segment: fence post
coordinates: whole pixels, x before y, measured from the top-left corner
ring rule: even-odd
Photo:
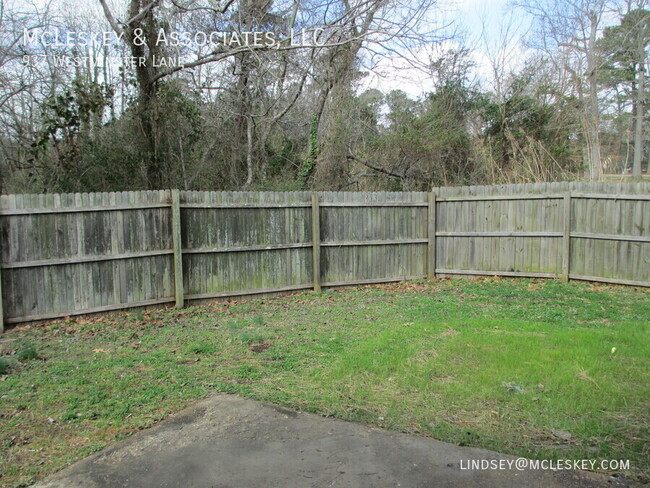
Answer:
[[[428,242],[427,265],[427,273],[428,279],[434,279],[436,275],[435,271],[436,265],[436,194],[433,190],[428,196]]]
[[[571,191],[564,195],[563,204],[563,222],[564,226],[563,233],[562,276],[561,274],[562,281],[567,282],[569,281],[570,271],[570,251],[571,229]]]
[[[313,267],[313,287],[315,292],[321,292],[320,277],[320,216],[319,199],[318,194],[314,193],[312,196],[312,239],[313,253],[312,257]]]
[[[180,201],[180,193],[178,189],[171,190],[172,202],[172,237],[173,245],[174,267],[174,280],[175,290],[176,308],[182,308],[184,305],[183,274],[182,261],[181,226]]]

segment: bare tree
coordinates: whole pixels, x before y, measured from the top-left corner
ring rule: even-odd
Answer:
[[[42,4],[28,4],[11,1],[0,1],[0,125],[3,129],[0,139],[0,150],[2,154],[0,173],[0,191],[6,190],[6,174],[25,170],[29,173],[35,173],[34,162],[30,157],[30,146],[37,130],[40,105],[43,99],[55,92],[56,88],[65,82],[65,69],[53,63],[51,58],[52,48],[36,45],[26,41],[25,36],[58,25],[51,12],[49,2]]]
[[[600,114],[598,71],[603,65],[597,46],[597,42],[602,32],[606,13],[613,11],[613,2],[609,0],[522,0],[515,3],[535,17],[537,29],[537,37],[531,40],[531,45],[546,52],[551,60],[555,61],[557,69],[567,71],[572,81],[573,89],[581,105],[583,137],[585,145],[584,159],[587,176],[592,179],[600,178],[603,170],[600,149]]]
[[[256,171],[265,172],[265,164],[256,165],[256,154],[272,129],[291,110],[307,83],[321,87],[317,100],[316,112],[322,114],[330,93],[338,84],[346,82],[357,61],[362,46],[372,43],[382,49],[395,49],[397,38],[404,45],[423,39],[421,29],[426,16],[435,4],[435,0],[419,1],[416,7],[396,0],[329,0],[325,2],[286,0],[273,3],[267,0],[233,0],[222,2],[211,0],[130,0],[123,20],[118,20],[106,0],[99,0],[106,18],[115,32],[128,46],[133,58],[147,60],[134,66],[138,88],[138,111],[147,160],[147,171],[150,187],[159,187],[162,183],[161,166],[157,160],[159,129],[156,122],[159,116],[158,90],[161,82],[175,75],[230,59],[235,79],[235,91],[238,101],[234,118],[237,122],[235,139],[242,141],[245,148],[246,186],[250,186],[255,180]],[[177,65],[157,66],[153,59],[164,56],[166,47],[158,43],[160,31],[188,28],[187,20],[205,18],[213,28],[238,33],[242,37],[248,32],[286,27],[286,32],[277,32],[274,45],[243,43],[221,43],[208,49],[199,50],[194,46],[186,47],[185,53],[189,57]],[[306,50],[310,53],[292,66],[299,67],[291,83],[287,81],[288,66],[300,58],[290,53]],[[270,103],[262,101],[271,92],[261,85],[262,80],[284,95]],[[311,42],[295,44],[293,35],[296,28],[310,37]]]

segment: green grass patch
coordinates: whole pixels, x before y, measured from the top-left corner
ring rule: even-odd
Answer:
[[[229,392],[286,406],[457,443],[542,459],[629,459],[633,469],[625,475],[647,481],[650,471],[648,458],[650,397],[650,290],[554,281],[489,279],[425,281],[333,290],[269,299],[258,299],[176,310],[163,310],[54,322],[40,326],[18,327],[0,337],[0,468],[3,486],[17,487],[34,481],[159,420],[216,391]]]
[[[26,361],[36,359],[39,357],[36,346],[31,340],[23,340],[18,344],[18,348],[16,353],[16,357],[18,361]]]

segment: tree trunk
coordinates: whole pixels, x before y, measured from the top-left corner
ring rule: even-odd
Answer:
[[[162,170],[158,153],[157,139],[159,134],[159,120],[157,113],[159,108],[158,95],[158,86],[156,82],[157,68],[153,65],[154,58],[158,53],[156,38],[156,22],[150,10],[142,20],[141,24],[130,25],[125,33],[133,58],[138,59],[146,59],[146,63],[138,63],[135,68],[139,96],[138,100],[137,115],[142,138],[140,142],[147,181],[148,189],[160,189],[162,185]],[[141,13],[139,0],[132,0],[129,13],[132,18]],[[141,29],[146,41],[144,44],[138,40],[138,29]]]
[[[145,167],[148,188],[152,190],[162,188],[162,172],[160,166],[157,143],[157,137],[159,132],[157,110],[158,110],[157,89],[151,84],[147,90],[141,90],[137,113],[142,137],[141,144],[142,155]]]
[[[247,130],[247,148],[246,155],[247,173],[247,177],[245,185],[246,187],[250,186],[253,182],[254,178],[253,150],[254,146],[253,135],[253,116],[249,113],[246,118]]]
[[[599,127],[599,112],[598,89],[596,54],[597,26],[597,20],[592,13],[590,34],[589,45],[589,51],[587,54],[587,65],[589,92],[588,98],[587,129],[587,134],[589,161],[589,178],[596,181],[602,177],[602,164],[600,150]]]
[[[643,153],[643,123],[645,107],[644,99],[645,85],[645,48],[644,44],[645,34],[645,29],[641,29],[638,41],[639,58],[639,62],[637,66],[637,81],[635,105],[636,104],[634,142],[634,155],[632,171],[633,178],[641,178],[641,168]]]

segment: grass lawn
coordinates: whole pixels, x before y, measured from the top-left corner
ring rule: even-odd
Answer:
[[[58,321],[40,326],[14,328],[0,337],[0,368],[7,367],[0,379],[0,485],[11,487],[26,485],[163,418],[212,392],[225,391],[321,414],[436,438],[445,441],[541,459],[630,459],[631,471],[624,474],[646,482],[650,473],[650,290],[559,281],[477,279],[424,281],[303,293],[287,297],[220,303],[178,311],[165,310]]]

